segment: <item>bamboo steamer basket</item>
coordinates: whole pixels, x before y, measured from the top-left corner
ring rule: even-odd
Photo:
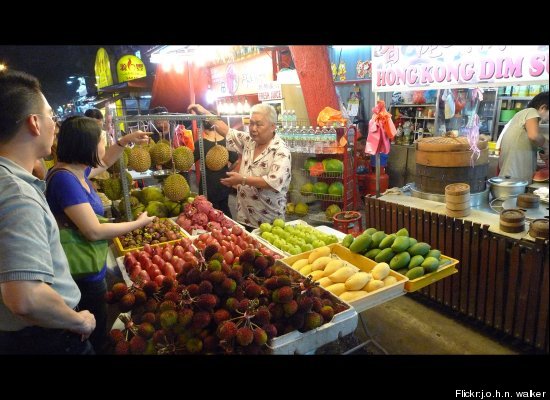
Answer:
[[[525,231],[525,214],[522,210],[516,209],[510,209],[508,210],[503,210],[500,215],[500,228],[503,232],[512,233],[519,233]]]
[[[548,219],[537,219],[533,221],[532,221],[530,225],[529,231],[529,235],[535,238],[540,237],[545,239],[549,239],[549,223]]]
[[[534,194],[528,193],[526,194],[522,194],[518,195],[517,199],[517,203],[516,203],[518,208],[525,208],[529,209],[533,208],[537,208],[539,207],[540,197]]]
[[[454,217],[464,217],[469,215],[471,211],[470,196],[470,186],[465,183],[456,183],[445,186],[445,191],[446,209],[447,215]]]

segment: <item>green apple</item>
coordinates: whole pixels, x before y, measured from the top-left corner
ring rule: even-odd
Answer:
[[[260,226],[261,233],[262,232],[271,232],[272,228],[272,225],[268,223],[262,223]]]
[[[318,248],[326,245],[325,244],[323,241],[317,239],[313,241],[312,245],[314,248]]]
[[[284,220],[280,218],[276,218],[273,222],[273,226],[275,227],[279,227],[281,228],[285,227],[285,222]]]

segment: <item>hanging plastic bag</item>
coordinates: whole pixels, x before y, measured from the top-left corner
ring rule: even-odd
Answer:
[[[453,97],[451,92],[449,89],[445,89],[442,96],[442,99],[445,103],[445,107],[444,111],[445,119],[449,119],[453,117],[455,114],[455,105]]]
[[[330,107],[326,107],[319,112],[317,119],[317,125],[321,127],[325,126],[329,123],[335,122],[339,122],[344,125],[347,120],[342,116],[342,112],[334,109]]]

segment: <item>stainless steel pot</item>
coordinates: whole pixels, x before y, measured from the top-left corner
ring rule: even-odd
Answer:
[[[505,199],[511,197],[515,197],[525,192],[528,182],[527,180],[523,180],[515,178],[511,178],[510,176],[500,177],[489,178],[488,182],[490,185],[490,190],[493,198],[500,198]]]

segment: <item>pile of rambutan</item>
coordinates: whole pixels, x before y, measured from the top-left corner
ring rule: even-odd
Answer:
[[[334,315],[347,309],[346,305],[328,292],[318,286],[310,278],[305,278],[279,261],[250,248],[243,251],[238,261],[228,264],[216,245],[209,245],[201,252],[198,266],[188,264],[174,277],[164,277],[160,285],[154,281],[145,282],[138,280],[129,288],[123,283],[116,283],[108,293],[108,303],[117,304],[121,312],[129,312],[119,317],[124,324],[124,329],[114,329],[109,333],[114,354],[259,354],[272,352],[271,339],[296,330],[303,332],[315,329],[332,320]]]

